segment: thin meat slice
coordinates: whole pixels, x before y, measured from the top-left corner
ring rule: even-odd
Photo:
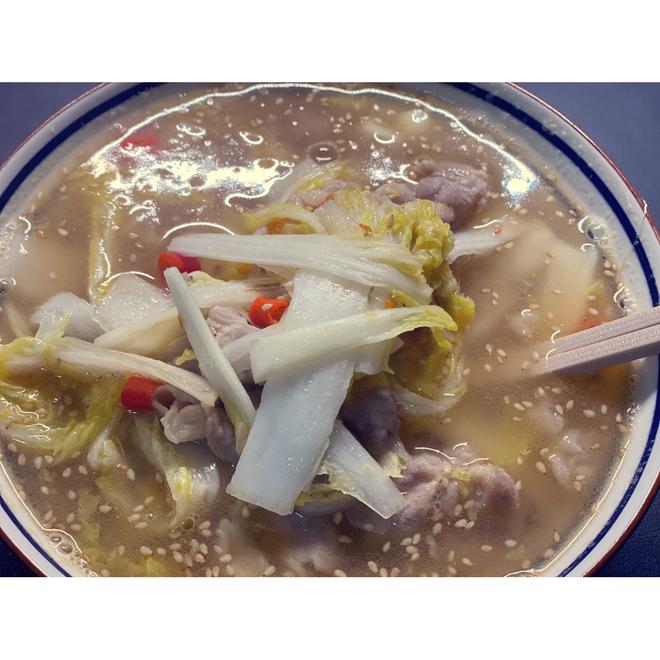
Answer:
[[[208,313],[207,322],[220,347],[223,348],[230,343],[257,330],[257,328],[248,322],[248,318],[246,313],[231,307],[217,305],[211,308]]]
[[[396,181],[387,182],[378,188],[374,193],[388,198],[393,202],[401,204],[417,199],[424,199],[433,201],[442,220],[449,223],[460,223],[479,208],[485,202],[487,191],[487,182],[484,174],[467,165],[449,163],[438,164],[431,160],[425,159],[409,168],[407,175],[417,183],[413,185]]]
[[[421,527],[424,523],[437,520],[443,515],[451,515],[457,504],[472,500],[474,512],[485,509],[492,513],[507,511],[515,507],[518,500],[518,493],[513,480],[505,470],[487,461],[466,460],[465,455],[459,460],[440,453],[424,450],[419,450],[412,454],[403,477],[396,482],[400,491],[404,493],[404,507],[388,520],[383,520],[361,505],[355,505],[347,510],[348,519],[354,526],[381,534],[396,530],[404,533]]]
[[[342,420],[346,426],[356,437],[372,456],[378,457],[390,448],[398,437],[401,425],[398,415],[397,397],[389,388],[377,388],[371,390],[352,395],[342,407],[340,414]]]

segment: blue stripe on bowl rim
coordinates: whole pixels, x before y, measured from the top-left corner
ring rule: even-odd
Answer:
[[[622,226],[634,250],[645,278],[653,306],[658,305],[659,300],[657,284],[647,255],[630,220],[615,196],[602,179],[581,156],[558,135],[550,130],[539,121],[508,101],[485,89],[471,83],[450,83],[451,86],[507,113],[535,132],[560,151],[583,173],[604,199]],[[18,188],[39,164],[59,146],[84,126],[101,115],[131,98],[150,89],[160,86],[163,83],[142,83],[128,88],[95,107],[71,123],[45,144],[16,174],[0,196],[0,213]],[[612,527],[635,491],[653,449],[660,420],[660,356],[655,406],[650,430],[644,451],[631,481],[616,509],[600,531],[573,562],[561,572],[559,576],[565,576],[584,560]],[[49,563],[66,576],[71,575],[61,566],[30,536],[3,499],[0,497],[0,505],[15,526],[31,544]]]

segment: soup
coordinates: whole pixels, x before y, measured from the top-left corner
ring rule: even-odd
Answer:
[[[284,576],[414,576],[533,575],[549,567],[595,510],[625,449],[632,404],[634,372],[628,364],[585,375],[544,374],[543,359],[554,338],[620,317],[628,300],[605,237],[596,233],[585,205],[525,147],[485,118],[446,104],[382,89],[266,85],[162,87],[140,95],[88,126],[75,148],[3,220],[3,276],[0,361],[0,457],[20,497],[43,527],[56,556],[91,575]]]

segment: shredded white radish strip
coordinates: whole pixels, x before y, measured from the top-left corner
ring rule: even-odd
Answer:
[[[218,393],[231,417],[233,417],[233,409],[237,410],[244,424],[251,425],[255,416],[255,409],[244,387],[214,337],[207,323],[181,273],[176,268],[170,267],[163,272],[184,328],[197,359],[200,370],[209,383]]]

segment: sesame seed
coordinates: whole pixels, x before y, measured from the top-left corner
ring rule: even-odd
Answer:
[[[456,551],[452,550],[448,553],[447,557],[447,561],[450,563],[454,561],[455,556],[455,552]]]
[[[547,469],[544,463],[540,461],[539,461],[534,465],[536,465],[536,469],[543,474],[546,474],[547,470]]]
[[[574,401],[575,400],[571,399],[567,401],[565,405],[566,410],[572,410],[574,406]]]
[[[276,567],[273,565],[269,565],[265,570],[263,573],[264,576],[269,576],[273,575],[276,571]]]
[[[560,535],[558,531],[554,529],[553,538],[555,542],[555,543],[559,543],[560,539]]]
[[[520,411],[524,411],[525,409],[523,405],[517,402],[516,402],[513,404],[514,408],[515,408]]]
[[[198,525],[198,529],[201,530],[208,529],[211,525],[211,524],[210,520],[205,520],[205,521],[201,523]]]
[[[449,574],[454,576],[458,573],[457,572],[454,566],[449,565],[448,568],[448,570]]]
[[[390,572],[390,577],[397,577],[400,573],[400,569],[397,567],[393,567]]]
[[[516,540],[512,539],[507,539],[506,541],[505,539],[504,545],[509,548],[513,548],[517,546],[518,544]]]
[[[521,568],[524,570],[526,570],[530,568],[531,566],[531,561],[527,560],[524,560],[521,564]]]
[[[148,525],[148,523],[143,521],[142,522],[138,522],[135,526],[136,529],[145,529]]]
[[[333,524],[338,525],[342,522],[343,518],[343,513],[341,512],[336,512],[333,516]]]
[[[164,549],[166,548],[159,547],[157,548],[156,549],[156,554],[160,555],[161,556],[165,556],[167,553],[168,552]]]
[[[592,410],[588,409],[584,409],[583,411],[583,415],[587,418],[592,418],[596,416],[596,413]]]
[[[382,567],[379,569],[379,573],[380,577],[388,577],[387,569],[383,567]]]
[[[131,524],[136,522],[140,520],[141,516],[137,513],[133,514],[131,514],[127,519],[127,521]]]
[[[247,519],[248,518],[250,517],[250,510],[248,506],[246,505],[242,508],[241,513],[242,517]]]
[[[490,364],[486,363],[485,362],[484,367],[485,371],[489,373],[492,372],[492,368]]]
[[[62,473],[62,477],[67,478],[71,475],[72,472],[71,467],[68,467],[64,469]]]
[[[87,475],[88,473],[88,472],[87,468],[83,465],[79,465],[78,468],[78,472],[83,475]]]
[[[372,573],[377,574],[378,572],[378,567],[376,563],[372,560],[368,561],[367,565],[369,569]]]
[[[345,535],[339,535],[337,539],[339,543],[346,544],[351,544],[352,540],[349,536]]]
[[[149,556],[153,554],[152,550],[147,546],[141,546],[139,550],[142,555],[145,556]]]
[[[346,573],[343,571],[339,569],[335,569],[334,574],[335,577],[347,577]]]
[[[601,414],[605,415],[608,411],[608,409],[607,405],[603,404],[601,404],[600,409]]]
[[[415,533],[413,537],[412,542],[415,546],[416,545],[420,542],[421,538],[421,534],[419,533]]]
[[[420,555],[418,552],[416,552],[410,556],[410,561],[416,561],[419,559]]]
[[[543,553],[543,557],[547,559],[551,558],[555,553],[553,549],[551,548],[547,548]]]
[[[406,537],[400,542],[400,546],[404,547],[412,544],[412,537]]]
[[[76,498],[76,494],[75,491],[71,490],[69,490],[67,494],[67,496],[70,500],[74,500]]]
[[[392,542],[388,541],[382,546],[382,551],[383,553],[387,553],[390,549],[391,547],[391,543]]]
[[[599,315],[599,311],[596,309],[592,307],[589,307],[588,310],[587,310],[590,315],[597,316]]]
[[[528,409],[532,408],[534,404],[530,401],[525,400],[521,402],[523,406]]]
[[[582,485],[580,481],[574,481],[573,483],[573,487],[577,492],[581,492],[582,488]]]
[[[235,575],[235,571],[233,567],[232,566],[228,564],[225,568],[226,573],[230,576],[234,576]]]
[[[68,514],[66,518],[66,522],[70,524],[74,521],[75,517],[75,514],[72,512]]]
[[[42,462],[43,460],[41,456],[37,456],[34,460],[34,465],[36,469],[40,469],[42,465]],[[0,460],[2,459],[2,455],[0,453]]]
[[[467,523],[467,520],[464,518],[462,518],[455,522],[454,526],[457,528],[462,528],[466,527]]]
[[[227,564],[232,561],[232,557],[233,558],[231,554],[223,554],[225,555],[221,556],[219,562]]]
[[[462,560],[461,560],[464,565],[469,566],[473,566],[473,565],[472,561],[468,558],[467,557],[463,557]]]
[[[564,411],[561,405],[560,404],[556,404],[555,406],[555,410],[559,415],[563,415]]]
[[[600,443],[593,443],[591,447],[592,450],[596,450],[600,448]]]
[[[436,522],[433,526],[432,531],[432,535],[437,536],[442,530],[442,523],[440,522]]]
[[[41,493],[45,495],[48,495],[50,491],[49,492],[49,488],[45,486],[41,486],[40,489]]]
[[[410,545],[406,547],[406,553],[412,555],[417,553],[417,549],[415,546],[411,545]]]
[[[481,551],[487,553],[487,552],[491,552],[493,548],[489,545],[485,544],[481,546]]]
[[[172,552],[172,556],[175,562],[178,563],[182,563],[183,561],[183,556],[180,552],[176,550]]]
[[[194,559],[197,563],[201,563],[199,564],[205,563],[205,558],[201,553],[197,553],[198,554],[195,554]]]
[[[126,472],[126,476],[130,482],[131,481],[134,482],[136,478],[136,476],[134,470],[131,468],[129,468]]]
[[[521,370],[527,370],[530,365],[530,363],[528,360],[524,360],[521,366]]]

